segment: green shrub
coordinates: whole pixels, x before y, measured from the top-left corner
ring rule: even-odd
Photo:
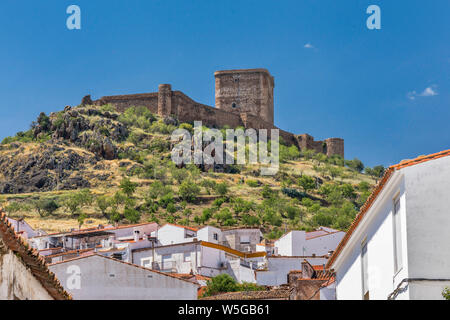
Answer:
[[[195,202],[200,191],[200,187],[196,184],[190,180],[186,180],[181,183],[181,184],[179,188],[179,194],[180,198],[188,202]]]
[[[221,274],[219,275],[214,277],[210,280],[207,282],[207,286],[205,291],[204,296],[209,296],[225,292],[233,292],[238,291],[239,287],[237,283],[230,275],[226,274]]]
[[[259,187],[260,186],[260,182],[257,180],[248,180],[247,179],[246,184],[249,186],[253,188]]]

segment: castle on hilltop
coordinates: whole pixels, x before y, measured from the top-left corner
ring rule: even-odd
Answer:
[[[115,106],[119,112],[133,106],[144,106],[160,116],[173,116],[181,122],[193,123],[195,121],[201,121],[206,126],[218,128],[228,125],[231,129],[239,126],[256,129],[278,129],[274,124],[274,99],[273,95],[274,85],[274,77],[265,69],[243,69],[241,70],[227,70],[215,72],[215,107],[213,107],[196,102],[180,91],[173,91],[170,84],[160,84],[157,92],[152,93],[106,96],[94,101],[89,96],[85,96],[82,101],[83,105],[89,104],[98,105],[110,104]],[[315,141],[313,137],[307,134],[298,135],[279,129],[279,134],[286,143],[296,145],[300,150],[312,149],[330,156],[335,154],[344,156],[344,140],[340,138],[329,138],[322,141]]]

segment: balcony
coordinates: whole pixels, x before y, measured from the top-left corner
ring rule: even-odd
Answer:
[[[165,261],[161,262],[153,262],[152,265],[152,269],[155,270],[162,272],[171,273],[177,273],[176,262],[174,261]]]

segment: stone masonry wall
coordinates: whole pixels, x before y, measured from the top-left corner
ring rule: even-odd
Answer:
[[[246,69],[244,70],[228,70],[215,72],[215,102],[216,108],[233,113],[250,113],[273,125],[274,121],[273,95],[274,83],[274,79],[266,69]]]

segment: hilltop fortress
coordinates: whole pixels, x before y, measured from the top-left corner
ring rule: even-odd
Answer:
[[[170,84],[159,84],[158,92],[138,94],[108,96],[92,101],[90,95],[83,97],[82,104],[102,105],[107,104],[114,105],[118,111],[123,111],[132,106],[144,106],[161,117],[172,116],[182,122],[192,123],[199,120],[206,126],[217,128],[227,125],[232,128],[241,127],[257,129],[278,129],[274,124],[274,77],[265,69],[243,69],[241,70],[227,70],[215,72],[215,107],[213,107],[196,102],[180,91],[173,91]],[[300,150],[312,149],[330,156],[335,154],[344,156],[344,140],[340,138],[329,138],[322,141],[315,141],[313,137],[307,134],[295,134],[279,129],[279,134],[286,143],[296,145]]]

